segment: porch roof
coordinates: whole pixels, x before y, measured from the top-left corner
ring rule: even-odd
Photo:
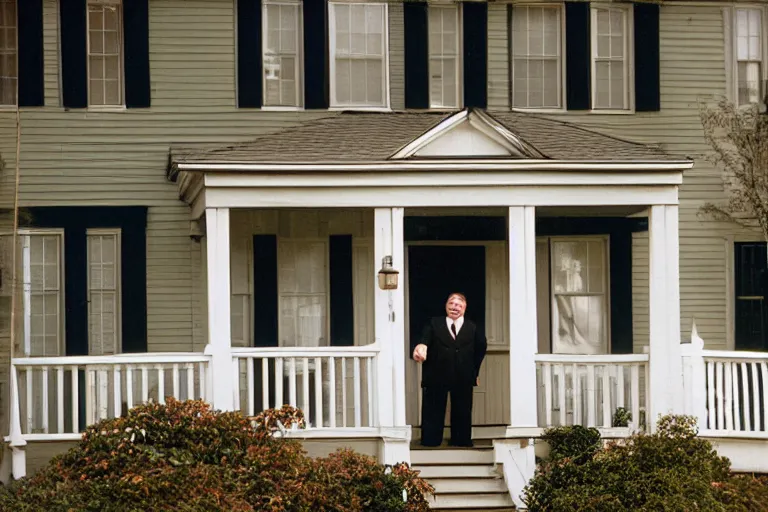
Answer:
[[[196,147],[172,146],[170,158],[169,177],[174,178],[177,171],[189,164],[225,166],[229,164],[274,164],[281,167],[287,164],[374,164],[403,158],[403,151],[430,132],[439,132],[456,118],[472,116],[476,117],[521,149],[517,155],[512,154],[509,158],[519,159],[627,163],[681,163],[690,161],[682,157],[668,154],[656,147],[623,140],[565,122],[546,118],[535,114],[503,112],[490,112],[470,109],[457,112],[389,112],[385,113],[345,112],[305,122],[294,127],[258,137],[250,141],[222,146]],[[405,154],[405,158],[415,158],[410,154]]]

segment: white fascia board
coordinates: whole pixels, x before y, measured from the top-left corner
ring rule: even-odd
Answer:
[[[498,172],[521,171],[580,171],[603,172],[639,172],[672,171],[682,172],[693,168],[693,161],[687,160],[665,161],[603,161],[500,159],[469,159],[465,160],[447,159],[415,159],[413,160],[397,160],[373,163],[272,163],[232,162],[192,162],[176,164],[179,171],[215,173],[220,172],[308,173],[329,172],[366,172],[389,171],[407,172],[426,171],[466,171],[470,172],[487,171]]]

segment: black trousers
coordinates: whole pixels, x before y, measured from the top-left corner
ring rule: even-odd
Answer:
[[[443,386],[429,386],[423,388],[422,405],[422,446],[438,446],[442,444],[448,394],[451,396],[451,413],[450,417],[451,429],[451,444],[458,446],[472,446],[471,438],[473,385],[469,384],[449,387]]]

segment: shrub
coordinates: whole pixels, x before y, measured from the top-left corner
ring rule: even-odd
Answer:
[[[421,512],[429,509],[424,494],[432,489],[406,466],[384,467],[371,458],[344,449],[326,458],[314,459],[307,456],[299,442],[274,435],[281,428],[306,425],[301,411],[288,407],[267,411],[250,420],[239,414],[214,412],[202,401],[177,401],[169,398],[167,405],[147,404],[134,408],[124,417],[104,421],[87,429],[79,445],[53,460],[34,476],[18,481],[0,492],[0,510],[29,511],[187,511],[357,512],[361,510],[403,512]]]
[[[544,437],[554,444],[550,459],[539,467],[524,493],[524,500],[531,512],[544,511],[669,511],[768,511],[768,487],[763,479],[747,476],[734,476],[730,470],[730,463],[726,458],[718,456],[708,441],[698,438],[694,419],[686,416],[667,416],[659,419],[657,431],[653,434],[637,434],[622,442],[610,442],[603,449],[596,430],[577,427],[567,427],[548,430]]]

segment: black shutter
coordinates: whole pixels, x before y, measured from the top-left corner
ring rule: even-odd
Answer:
[[[767,336],[767,326],[765,297],[768,266],[766,255],[766,243],[761,242],[753,243],[736,243],[734,248],[735,252],[735,349],[740,350],[763,350],[768,349]]]
[[[63,107],[68,108],[85,108],[88,104],[87,69],[87,18],[86,0],[60,0],[61,34],[62,99]]]
[[[463,2],[463,38],[464,50],[463,54],[464,66],[464,107],[486,108],[487,102],[487,3],[471,2]]]
[[[121,236],[121,280],[122,288],[121,292],[122,312],[122,351],[126,353],[138,353],[147,351],[147,274],[146,233],[147,207],[130,207],[122,210],[120,222],[122,231]]]
[[[591,106],[590,88],[591,80],[590,20],[590,4],[586,2],[565,2],[566,24],[566,93],[568,110],[589,110]]]
[[[237,72],[238,80],[238,107],[243,108],[261,108],[262,102],[262,13],[260,0],[237,0],[237,22],[238,68]]]
[[[352,235],[331,235],[329,242],[330,306],[330,341],[332,346],[354,346],[354,320],[352,250]]]
[[[149,48],[149,19],[148,0],[128,0],[123,3],[124,50],[125,94],[125,103],[127,108],[146,108],[150,106],[151,98],[150,83]]]
[[[253,270],[254,280],[254,296],[259,299],[254,301],[254,347],[278,347],[278,292],[277,269],[277,241],[275,235],[254,235],[253,242],[254,266]]]
[[[18,105],[22,107],[44,106],[44,86],[43,69],[44,65],[43,50],[43,17],[42,0],[22,0],[17,3],[18,14],[17,18],[18,34],[18,86],[19,90]]]
[[[428,26],[428,6],[426,2],[412,2],[403,4],[404,12],[405,52],[405,108],[414,108],[425,109],[430,107],[429,88]]]
[[[328,0],[304,0],[303,7],[304,35],[305,109],[327,109],[329,105],[329,57],[328,34]]]
[[[660,111],[660,59],[659,36],[659,4],[638,3],[634,5],[635,89],[635,111]]]
[[[611,354],[633,354],[632,296],[632,234],[624,222],[618,229],[613,229],[610,233],[610,278],[611,344]]]
[[[65,352],[67,356],[82,355],[88,355],[88,333],[87,270],[87,242],[85,226],[71,224],[64,227],[64,271],[65,287],[64,291],[65,323]]]

